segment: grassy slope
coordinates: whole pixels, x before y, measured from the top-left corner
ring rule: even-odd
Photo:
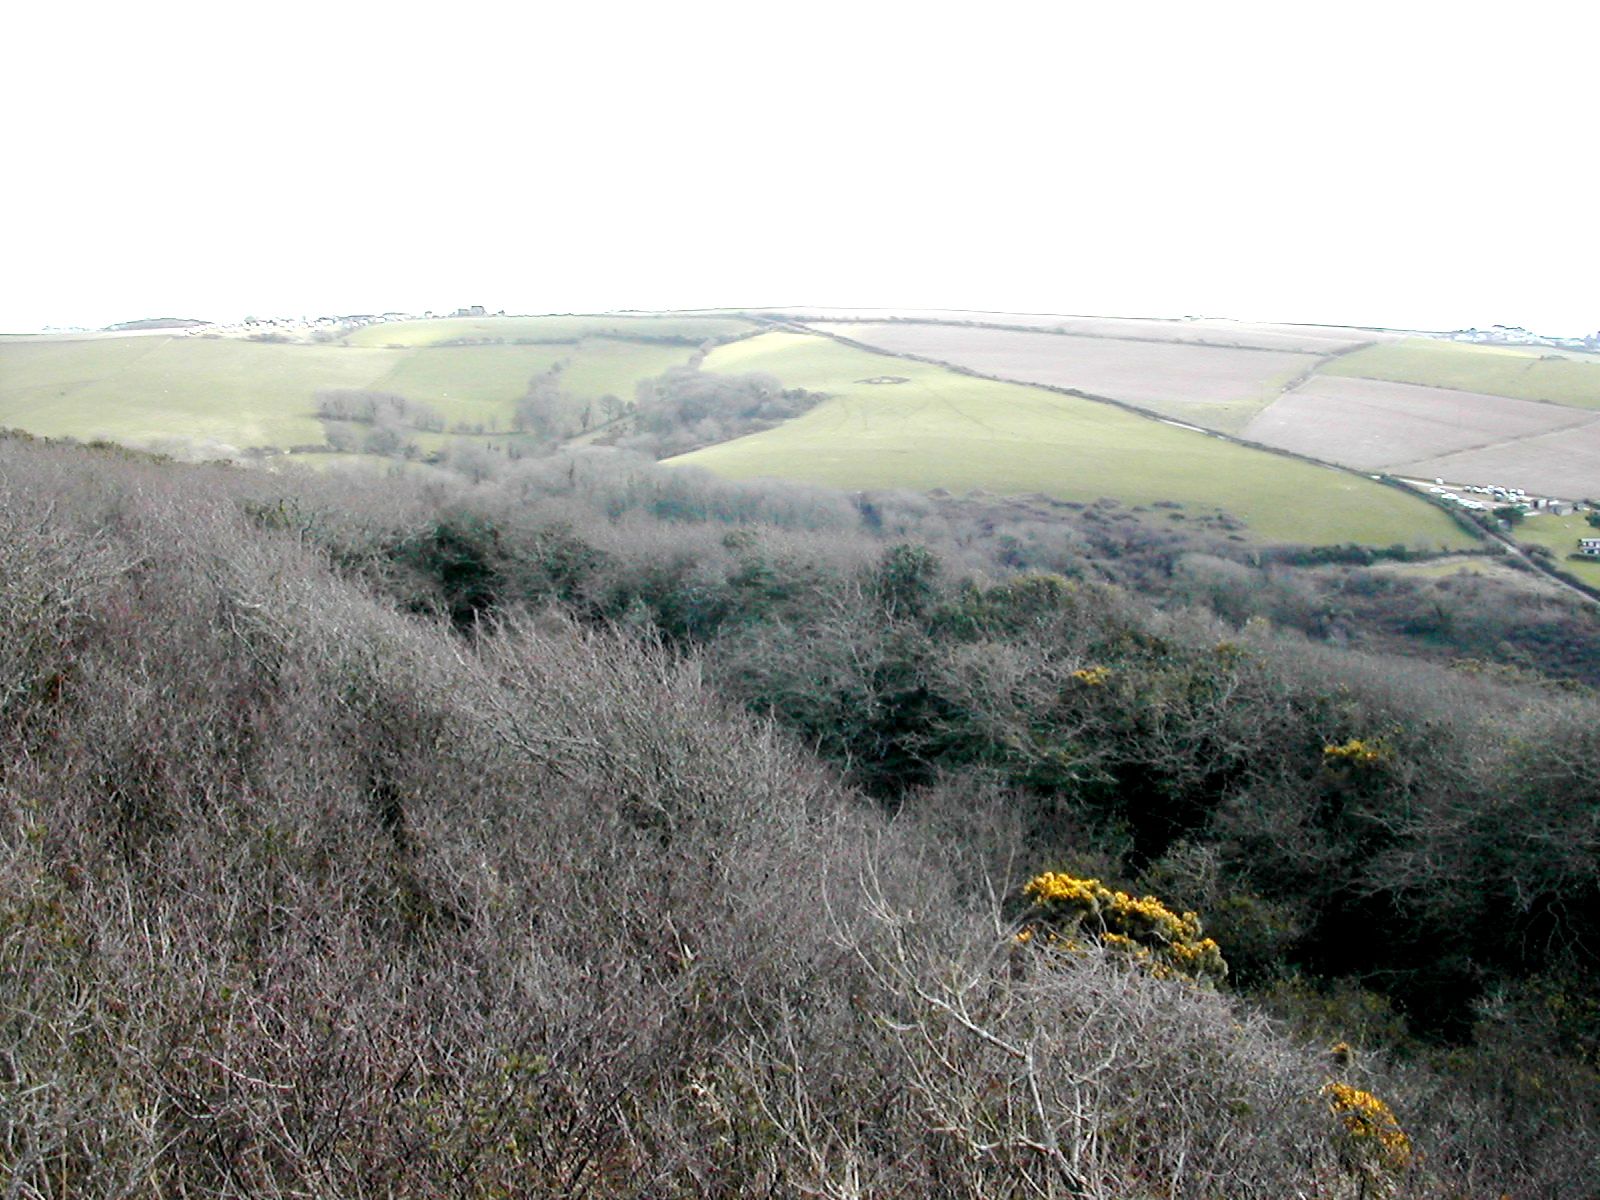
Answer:
[[[290,445],[323,441],[323,430],[314,415],[315,391],[323,387],[365,388],[392,370],[401,355],[398,351],[261,343],[229,339],[140,337],[69,342],[16,343],[0,346],[0,423],[48,436],[101,437],[135,443],[168,437],[212,439],[238,447]]]
[[[434,406],[451,425],[461,422],[505,429],[530,379],[559,361],[566,363],[561,386],[572,395],[594,400],[608,393],[631,400],[637,382],[689,360],[690,346],[591,338],[577,344],[424,347],[401,350],[354,346],[259,343],[234,338],[136,337],[0,343],[0,424],[47,436],[98,437],[139,445],[173,437],[224,443],[236,447],[322,444],[325,430],[315,416],[316,393],[323,388],[366,388],[394,392]]]
[[[626,337],[707,339],[742,335],[753,330],[751,323],[733,318],[654,316],[560,316],[465,318],[447,318],[369,325],[348,335],[351,346],[429,346],[457,339],[495,338],[558,341],[613,334]]]
[[[636,384],[641,380],[659,375],[670,367],[686,363],[694,351],[684,346],[630,342],[596,338],[583,342],[562,373],[561,384],[563,392],[586,399],[597,399],[609,393],[627,401],[634,398]]]
[[[412,350],[376,386],[435,406],[451,423],[462,421],[507,426],[514,402],[524,393],[531,379],[561,362],[561,390],[581,399],[596,400],[607,394],[632,400],[637,382],[687,362],[693,349],[681,345],[631,342],[592,337],[577,344],[434,346]]]
[[[486,345],[478,346],[421,348],[403,352],[394,369],[373,386],[434,406],[452,426],[456,422],[508,425],[515,400],[524,394],[531,379],[572,354],[578,347],[562,345]]]
[[[1600,410],[1600,361],[1591,357],[1546,357],[1543,351],[1467,344],[1431,339],[1408,339],[1400,342],[1369,347],[1338,359],[1323,368],[1323,373],[1420,384]]]
[[[1566,556],[1577,552],[1579,537],[1600,536],[1600,531],[1589,525],[1583,515],[1554,516],[1547,514],[1538,514],[1529,517],[1516,527],[1511,536],[1521,543],[1546,546],[1555,553],[1558,565],[1573,576],[1592,586],[1600,587],[1600,560],[1574,561]]]
[[[980,380],[932,366],[861,351],[819,337],[773,333],[719,348],[706,361],[708,371],[769,371],[788,385],[826,391],[833,399],[781,427],[673,459],[732,477],[780,476],[841,487],[978,488],[1010,492],[1038,491],[1078,501],[1114,496],[1132,504],[1175,499],[1199,508],[1220,508],[1248,522],[1254,533],[1270,539],[1318,544],[1345,542],[1463,547],[1473,542],[1433,507],[1370,481],[1167,426],[1120,410],[1026,386]],[[907,383],[880,386],[859,381],[876,376],[906,376]]]

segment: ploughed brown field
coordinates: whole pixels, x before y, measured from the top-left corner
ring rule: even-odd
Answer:
[[[1366,470],[1382,470],[1484,484],[1490,483],[1576,498],[1600,488],[1600,414],[1555,405],[1424,386],[1332,376],[1316,376],[1276,401],[1247,425],[1243,436],[1261,443]]]
[[[1239,322],[1214,318],[1183,320],[973,312],[957,310],[895,310],[791,309],[783,312],[810,325],[833,321],[847,324],[888,321],[936,323],[1026,328],[1083,336],[1325,354],[1336,353],[1377,342],[1393,342],[1405,335],[1394,332],[1323,326]]]
[[[914,323],[867,324],[820,322],[812,327],[888,352],[917,355],[1010,381],[1066,387],[1132,404],[1177,418],[1223,429],[1237,429],[1292,382],[1313,368],[1321,360],[1314,354],[1201,346],[1192,344]]]
[[[1569,499],[1600,498],[1600,414],[1581,425],[1486,448],[1468,450],[1400,465],[1400,473],[1522,488],[1532,493],[1553,495]]]

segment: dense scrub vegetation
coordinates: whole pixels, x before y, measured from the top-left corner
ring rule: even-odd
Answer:
[[[332,451],[450,466],[456,473],[481,480],[498,473],[511,462],[586,443],[619,447],[651,459],[662,459],[766,429],[805,412],[827,397],[801,388],[786,388],[774,377],[762,373],[725,374],[702,372],[704,346],[686,364],[638,381],[629,400],[609,393],[594,398],[567,387],[571,358],[560,358],[529,380],[523,394],[515,400],[507,421],[458,421],[450,425],[451,439],[418,440],[416,434],[444,434],[447,421],[433,406],[393,393],[363,389],[324,389],[317,394],[317,411],[327,445],[296,447],[303,452]]]
[[[1423,658],[1377,657],[1307,639],[1283,614],[1294,577],[1241,555],[1224,530],[1172,533],[1157,514],[718,484],[602,450],[499,465],[479,483],[430,477],[286,477],[0,440],[0,1179],[14,1196],[1186,1196],[1583,1195],[1600,1149],[1600,1014],[1590,985],[1600,947],[1600,708],[1592,693],[1526,655],[1514,670],[1456,670],[1424,661],[1451,644],[1380,630]],[[1593,647],[1592,618],[1552,608],[1562,641]],[[1336,640],[1359,642],[1365,628],[1353,608]]]
[[[702,372],[698,360],[688,366],[670,369],[657,379],[641,381],[636,401],[625,429],[613,439],[615,444],[660,459],[771,428],[810,409],[826,397],[802,388],[784,388],[778,378],[760,373],[730,374]]]
[[[598,404],[571,396],[562,387],[563,368],[559,363],[533,379],[516,406],[513,428],[546,448],[594,433],[596,441],[625,448],[657,460],[772,427],[811,408],[825,397],[799,388],[785,389],[777,378],[759,373],[733,374],[701,372],[702,353],[697,353],[688,365],[671,368],[658,377],[640,380],[630,402],[611,394],[600,398]]]
[[[317,412],[330,448],[337,452],[365,453],[383,457],[416,457],[421,453],[409,434],[417,431],[438,432],[444,429],[444,418],[429,405],[396,394],[360,389],[325,389],[318,394]]]

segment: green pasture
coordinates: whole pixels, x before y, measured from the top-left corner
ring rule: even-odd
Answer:
[[[1257,537],[1312,545],[1351,542],[1459,549],[1475,543],[1435,507],[1366,479],[1180,429],[1115,408],[1028,386],[977,379],[934,366],[855,349],[824,338],[790,333],[770,333],[715,349],[704,366],[722,372],[765,371],[786,384],[827,392],[832,398],[806,414],[768,431],[671,459],[738,479],[773,475],[843,488],[885,487],[1044,493],[1085,502],[1108,496],[1130,503],[1179,500],[1194,513],[1221,510],[1243,519]],[[904,383],[866,383],[873,377],[905,377]]]
[[[383,347],[435,346],[460,339],[491,339],[569,342],[592,337],[610,337],[644,339],[690,339],[694,341],[745,335],[755,328],[751,323],[733,318],[689,316],[616,315],[608,316],[533,316],[466,318],[441,318],[368,325],[348,335],[350,346]]]
[[[217,447],[323,445],[326,433],[316,415],[317,393],[325,389],[366,389],[393,392],[436,408],[450,427],[462,423],[499,431],[510,428],[515,404],[533,378],[562,362],[561,387],[578,398],[596,400],[608,394],[632,400],[638,382],[688,361],[695,350],[680,344],[589,338],[577,343],[415,347],[403,350],[323,344],[271,343],[228,338],[134,336],[62,340],[0,340],[0,424],[45,436],[106,439],[178,452],[185,442],[208,455]]]
[[[1561,355],[1536,349],[1490,346],[1414,338],[1372,346],[1335,359],[1321,368],[1321,373],[1433,386],[1600,410],[1600,358]]]
[[[135,445],[173,438],[220,442],[240,448],[322,443],[324,431],[315,416],[315,394],[321,388],[368,388],[395,367],[402,352],[314,345],[264,343],[230,339],[143,336],[67,342],[21,342],[0,344],[0,423],[45,436],[100,437]]]
[[[1557,566],[1589,585],[1600,587],[1600,560],[1577,561],[1567,558],[1578,551],[1578,540],[1582,537],[1600,536],[1600,531],[1587,523],[1586,514],[1576,513],[1562,516],[1540,513],[1529,516],[1512,531],[1512,535],[1520,544],[1544,546],[1554,552]]]
[[[594,338],[583,341],[570,358],[560,377],[563,392],[584,399],[596,399],[609,394],[626,401],[634,400],[637,382],[663,374],[669,367],[686,364],[694,352],[692,348],[679,345],[632,342],[605,338]]]
[[[373,386],[433,405],[451,426],[461,421],[493,428],[509,428],[515,401],[525,393],[531,380],[560,363],[560,388],[578,399],[597,400],[608,394],[632,401],[638,382],[688,362],[693,348],[681,345],[588,338],[576,344],[496,344],[476,346],[427,346],[406,352],[393,370]]]
[[[525,394],[531,379],[570,357],[579,347],[562,345],[507,345],[417,348],[399,353],[394,369],[373,384],[375,388],[430,405],[444,417],[448,427],[460,422],[502,428],[509,427],[516,400]]]
[[[73,338],[8,338],[0,341],[0,402],[11,403],[23,396],[39,392],[42,398],[63,397],[87,385],[101,381],[154,350],[170,338],[158,337]]]

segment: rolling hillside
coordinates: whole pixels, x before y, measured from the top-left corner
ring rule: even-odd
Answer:
[[[1064,320],[1054,326],[1003,328],[942,320],[836,321],[805,319],[808,327],[896,354],[908,354],[998,378],[1076,389],[1181,421],[1362,471],[1380,470],[1471,485],[1498,484],[1565,499],[1584,499],[1600,489],[1600,364],[1592,355],[1482,346],[1364,331],[1294,334],[1281,327],[1241,326],[1231,335],[1200,323]]]
[[[473,341],[500,342],[575,342],[585,338],[604,337],[694,345],[709,340],[743,336],[751,330],[750,322],[734,317],[661,314],[622,314],[598,316],[568,315],[425,319],[372,324],[352,332],[347,339],[350,345],[402,348],[447,345]]]
[[[1368,347],[1325,366],[1325,373],[1467,391],[1600,410],[1600,357],[1582,354],[1555,353],[1537,349],[1467,344],[1431,339],[1412,338],[1396,343]]]
[[[1320,363],[1319,352],[1247,346],[1227,346],[1158,337],[1151,331],[1132,337],[1116,333],[1034,332],[988,327],[966,327],[909,323],[879,324],[816,323],[813,328],[896,354],[910,354],[948,362],[1000,379],[1070,388],[1123,401],[1175,419],[1229,432],[1238,432],[1252,417]]]
[[[1561,496],[1579,498],[1590,494],[1600,477],[1600,413],[1572,407],[1475,393],[1329,374],[1312,377],[1256,416],[1243,432],[1246,438],[1365,470],[1380,470],[1409,477],[1520,486]]]
[[[702,340],[739,336],[753,330],[751,324],[729,319],[638,318],[550,318],[422,321],[373,325],[357,330],[345,341],[279,342],[230,337],[162,336],[0,339],[0,425],[46,436],[110,440],[190,457],[230,457],[246,452],[325,448],[327,432],[316,416],[319,392],[346,389],[393,393],[436,411],[449,433],[429,437],[434,445],[453,436],[476,437],[510,430],[514,406],[534,378],[559,367],[562,390],[582,403],[611,395],[630,399],[638,382],[687,361]]]
[[[1373,331],[1224,322],[943,313],[897,314],[812,310],[796,315],[717,313],[461,318],[391,322],[289,342],[192,334],[0,339],[0,425],[49,436],[112,440],[193,458],[295,453],[329,465],[374,444],[319,417],[319,393],[343,390],[397,395],[423,415],[403,431],[410,455],[448,455],[458,446],[531,450],[535,442],[515,432],[519,400],[542,378],[583,415],[555,436],[588,443],[626,434],[627,419],[606,426],[646,381],[688,363],[710,342],[707,372],[761,373],[830,398],[802,417],[671,460],[733,477],[777,476],[851,489],[882,487],[1045,494],[1081,503],[1107,498],[1147,509],[1145,521],[1204,523],[1244,536],[1314,544],[1356,542],[1433,550],[1465,548],[1473,540],[1435,507],[1358,477],[1175,426],[1205,427],[1353,468],[1425,475],[1489,474],[1509,485],[1581,490],[1600,454],[1600,398],[1586,391],[1589,362],[1501,355]],[[1467,379],[1462,364],[1479,366],[1483,391],[1474,394],[1363,375],[1410,373],[1455,383]],[[1149,415],[1048,389],[1112,399]],[[797,315],[818,332],[796,332]],[[1505,396],[1519,386],[1536,398]]]
[[[69,341],[8,341],[0,344],[0,424],[42,435],[112,440],[141,446],[172,438],[242,449],[257,446],[287,447],[323,441],[315,413],[315,393],[322,388],[369,388],[398,365],[402,354],[387,350],[262,343],[235,339],[147,336]]]
[[[1226,512],[1262,538],[1309,543],[1358,542],[1437,548],[1467,546],[1472,540],[1434,507],[1370,481],[1161,423],[1113,407],[1036,388],[963,376],[942,368],[868,352],[816,335],[774,332],[713,350],[704,367],[710,371],[771,373],[788,386],[826,392],[832,399],[781,427],[669,460],[737,478],[777,476],[851,489],[883,487],[1041,493],[1086,502],[1109,496],[1137,506],[1165,502],[1185,506],[1187,520]]]
[[[1018,330],[1116,339],[1325,354],[1398,339],[1403,335],[1384,330],[1298,324],[1242,322],[1215,318],[1168,319],[981,312],[957,310],[858,310],[823,308],[762,310],[763,315],[813,324],[831,322],[845,324],[917,323]]]

